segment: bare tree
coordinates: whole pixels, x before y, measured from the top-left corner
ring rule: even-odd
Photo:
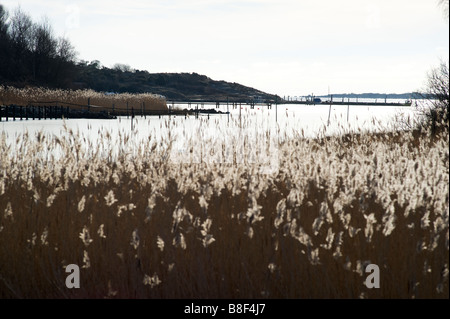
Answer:
[[[51,78],[53,71],[52,69],[53,65],[53,60],[55,59],[57,52],[57,41],[53,34],[53,30],[48,20],[49,19],[44,18],[42,22],[34,25],[33,32],[32,52],[33,54],[33,79],[39,78],[48,82]]]
[[[57,42],[53,34],[53,30],[48,20],[49,19],[44,18],[40,24],[35,24],[33,30],[33,45],[32,50],[35,54],[40,55],[44,55],[50,57],[56,57],[56,52]]]
[[[22,11],[20,7],[18,7],[11,18],[9,30],[11,39],[13,40],[16,46],[18,53],[20,54],[27,50],[31,50],[33,41],[33,23],[29,15]]]
[[[77,54],[77,53],[74,47],[69,40],[65,37],[59,37],[57,41],[57,55],[62,61],[67,62],[75,62]]]
[[[57,39],[56,53],[55,66],[54,78],[57,86],[62,87],[67,86],[74,71],[74,66],[77,54],[74,48],[68,39],[64,37],[61,37]]]
[[[422,110],[425,120],[422,124],[423,125],[431,127],[432,131],[436,130],[438,126],[443,125],[448,126],[449,122],[449,67],[448,62],[441,61],[440,65],[434,68],[428,73],[426,90],[422,93],[422,97],[426,102],[423,107]]]
[[[428,73],[427,80],[427,86],[425,92],[421,95],[427,102],[425,107],[423,109],[423,113],[425,120],[423,124],[430,127],[433,132],[436,131],[437,127],[443,125],[448,128],[449,120],[449,62],[448,61],[441,60],[440,65],[434,68]],[[448,19],[449,17],[449,0],[438,0],[438,4],[443,11],[444,16]]]
[[[422,116],[421,118],[413,120],[399,116],[397,121],[400,128],[413,129],[430,129],[433,134],[440,128],[444,128],[448,129],[449,125],[449,61],[441,60],[439,66],[435,67],[428,72],[427,76],[425,89],[415,93],[416,97],[418,98],[417,107]],[[444,15],[448,18],[449,14],[449,0],[438,0],[438,4],[443,10]]]
[[[29,71],[32,67],[31,51],[33,44],[33,23],[29,15],[22,11],[20,7],[18,7],[10,18],[8,30],[8,37],[10,42],[8,71],[9,75],[16,80],[23,81],[27,81],[32,75]]]

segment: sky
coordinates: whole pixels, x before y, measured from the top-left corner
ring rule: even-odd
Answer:
[[[284,96],[324,95],[330,93],[402,93],[420,90],[425,87],[427,73],[442,60],[449,61],[449,22],[437,0],[205,0],[26,0],[0,0],[10,14],[19,6],[37,22],[47,17],[56,35],[68,37],[78,53],[77,59],[86,61],[99,60],[103,66],[111,67],[116,63],[127,64],[133,68],[150,72],[182,72],[203,74],[213,79],[239,83],[269,93]]]

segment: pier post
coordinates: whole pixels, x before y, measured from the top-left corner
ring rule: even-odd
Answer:
[[[15,105],[12,105],[13,111],[13,121],[17,120],[16,119],[16,109]]]
[[[20,112],[20,119],[22,122],[23,118],[23,106],[19,106]]]
[[[8,107],[6,104],[5,109],[5,121],[8,122]]]
[[[330,102],[329,106],[329,110],[328,121],[327,126],[331,125],[330,124],[330,119],[331,111],[332,103]]]
[[[277,121],[277,107],[278,103],[278,99],[277,95],[275,100],[276,114],[276,123]]]
[[[348,103],[347,110],[347,123],[349,120],[349,105]]]

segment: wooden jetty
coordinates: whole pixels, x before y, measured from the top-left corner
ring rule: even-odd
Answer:
[[[144,103],[135,106],[127,104],[127,108],[118,108],[113,105],[110,107],[106,107],[87,104],[83,105],[57,101],[30,101],[27,106],[17,105],[0,105],[0,121],[32,120],[53,119],[73,119],[77,118],[98,119],[115,119],[119,116],[133,117],[138,116],[144,117],[148,116],[183,115],[185,116],[190,115],[209,114],[228,114],[227,112],[223,112],[213,108],[205,109],[204,107],[208,103],[203,103],[201,108],[179,109],[175,109],[169,105],[167,110],[147,110]]]
[[[91,111],[90,108],[74,108],[73,106],[53,105],[49,103],[44,103],[41,105],[36,104],[24,106],[11,104],[12,105],[0,105],[0,121],[32,120],[53,119],[87,118],[104,119],[110,119],[115,118],[110,112],[102,110],[95,111]]]
[[[227,107],[227,113],[231,109],[237,109],[243,106],[248,106],[252,109],[254,109],[256,105],[262,107],[267,106],[270,110],[273,104],[277,103],[273,101],[266,102],[246,101],[242,100],[226,101],[199,100],[183,101],[169,100],[168,105],[169,109],[173,109],[175,105],[180,106],[185,106],[189,109],[194,110],[198,110],[205,109],[205,107],[213,107],[218,110],[222,106]]]

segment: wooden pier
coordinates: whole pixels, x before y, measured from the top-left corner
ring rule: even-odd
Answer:
[[[196,100],[190,101],[178,101],[172,100],[168,102],[168,107],[173,109],[175,105],[180,106],[185,106],[189,109],[194,110],[200,109],[204,109],[208,107],[218,109],[222,106],[227,108],[227,113],[231,109],[237,109],[243,106],[249,106],[252,110],[256,106],[263,107],[267,106],[269,110],[272,108],[273,102],[266,102],[244,101],[216,101],[202,100],[194,101]]]
[[[109,119],[116,118],[109,113],[110,112],[100,111],[96,112],[89,109],[75,108],[69,106],[45,104],[41,105],[32,105],[24,106],[11,104],[13,105],[0,105],[0,121],[32,120],[60,119],[79,118],[88,118]]]
[[[283,101],[282,104],[286,104],[321,105],[350,105],[371,106],[410,106],[412,105],[412,101],[399,102],[393,102],[381,101],[382,102],[375,101],[371,102],[361,101],[351,101],[342,99],[341,101],[331,100],[323,100],[319,102],[315,102],[310,100],[302,101]]]
[[[138,105],[127,104],[126,108],[117,108],[114,104],[110,107],[97,106],[88,104],[84,105],[70,103],[58,101],[30,101],[27,106],[17,105],[0,105],[0,122],[4,121],[29,120],[62,119],[73,119],[77,118],[96,119],[115,119],[119,116],[133,117],[138,116],[144,117],[148,116],[183,115],[196,115],[197,118],[201,114],[227,114],[224,112],[217,110],[219,104],[213,104],[217,107],[206,109],[203,107],[211,102],[202,102],[202,108],[197,107],[194,109],[175,109],[169,105],[167,110],[149,110],[145,108],[145,102]]]

